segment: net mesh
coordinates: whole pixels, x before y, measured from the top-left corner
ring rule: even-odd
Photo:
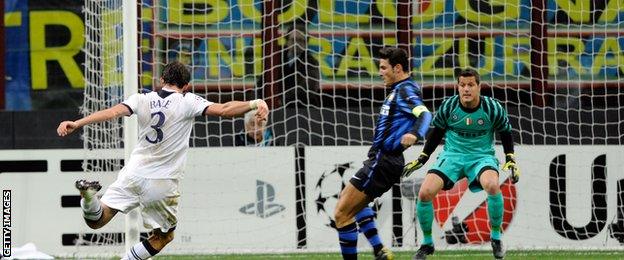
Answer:
[[[111,107],[123,101],[123,85],[122,66],[123,60],[122,49],[122,20],[121,1],[108,0],[106,1],[86,1],[84,10],[86,43],[85,48],[85,78],[86,82],[83,105],[80,110],[85,116],[97,111]],[[123,148],[122,119],[118,119],[84,126],[84,148],[91,150],[111,150]],[[107,160],[85,160],[83,168],[87,171],[99,172],[116,170],[121,168],[123,161],[119,158],[101,158]]]
[[[192,72],[191,91],[214,102],[264,98],[272,108],[266,135],[269,146],[354,146],[371,144],[376,116],[380,106],[388,92],[378,75],[378,51],[385,46],[405,46],[410,51],[412,77],[420,84],[426,105],[434,112],[444,99],[454,94],[455,73],[461,68],[473,67],[481,74],[482,94],[499,99],[509,113],[515,142],[522,145],[622,145],[624,141],[622,76],[624,72],[623,2],[619,1],[554,1],[504,0],[486,1],[468,0],[372,1],[304,0],[282,1],[221,0],[139,0],[140,70],[140,87],[147,91],[159,89],[159,73],[167,62],[177,60],[187,64]],[[122,97],[121,1],[87,0],[85,11],[87,33],[86,86],[84,113],[88,114],[120,102]],[[442,223],[441,230],[464,235],[455,239],[456,243],[482,243],[489,240],[485,205],[478,204],[472,215],[454,216],[448,200],[461,198],[466,190],[466,183],[458,183],[455,188],[440,195],[436,201],[436,220]],[[236,145],[238,136],[245,134],[243,119],[197,118],[190,143],[194,147],[219,147]],[[109,149],[122,147],[121,120],[85,127],[85,149]],[[551,204],[565,196],[565,174],[550,175]],[[515,186],[505,181],[502,185],[506,208],[505,215],[513,213],[517,202]],[[566,210],[554,207],[553,223],[565,223]],[[581,231],[602,230],[600,219],[592,219]],[[394,245],[400,245],[404,234],[394,234]],[[404,201],[404,209],[413,209],[412,201]],[[578,192],[580,198],[589,199],[589,192]],[[575,230],[572,225],[561,224],[564,230]],[[623,228],[615,225],[612,233],[621,233]],[[554,160],[551,167],[563,166],[560,160]],[[121,161],[110,160],[117,167]],[[572,182],[586,179],[572,177]],[[607,192],[593,189],[594,194]]]

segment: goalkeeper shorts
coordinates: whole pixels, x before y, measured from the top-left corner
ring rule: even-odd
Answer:
[[[126,213],[140,205],[143,207],[141,213],[145,228],[150,229],[159,229],[165,233],[175,228],[177,222],[178,202],[179,198],[178,179],[149,179],[129,174],[120,173],[118,179],[108,187],[100,201],[109,207],[120,211]]]
[[[454,154],[447,154],[443,153],[438,156],[433,167],[429,169],[428,173],[432,173],[441,177],[444,182],[443,190],[447,190],[452,189],[455,183],[462,178],[467,178],[469,185],[469,189],[473,192],[477,192],[483,190],[478,178],[482,172],[489,169],[496,171],[498,174],[499,163],[495,156],[489,155],[476,155]]]
[[[363,166],[349,181],[359,190],[365,193],[372,199],[379,197],[391,188],[394,184],[399,183],[404,165],[404,158],[402,152],[392,153],[384,153],[380,151],[370,150],[368,156],[370,158],[363,162]]]

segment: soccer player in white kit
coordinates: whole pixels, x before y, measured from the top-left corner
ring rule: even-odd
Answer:
[[[192,93],[182,92],[190,80],[190,71],[181,62],[172,62],[165,66],[161,78],[162,90],[144,94],[134,94],[120,104],[94,113],[76,121],[62,121],[57,130],[58,136],[65,136],[88,124],[100,122],[124,116],[138,115],[139,140],[128,161],[121,170],[116,181],[107,189],[100,200],[95,194],[102,188],[99,182],[80,180],[75,183],[82,197],[81,204],[86,224],[95,230],[105,225],[119,212],[126,213],[140,205],[144,226],[152,231],[148,239],[136,244],[122,259],[147,259],[155,255],[173,240],[177,219],[179,193],[178,184],[183,172],[192,127],[196,116],[209,115],[227,117],[242,116],[248,111],[257,109],[256,118],[259,122],[266,120],[268,113],[268,106],[264,101],[259,99],[247,102],[233,101],[222,104],[214,103]]]

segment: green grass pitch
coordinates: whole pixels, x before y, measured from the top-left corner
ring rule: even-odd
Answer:
[[[160,256],[152,258],[155,260],[179,260],[202,259],[244,260],[250,259],[253,260],[289,259],[324,260],[338,260],[342,259],[339,253],[293,253],[291,254],[249,254],[241,255],[233,254],[227,255],[167,256]],[[520,260],[535,259],[557,259],[624,259],[624,250],[620,251],[546,251],[542,250],[538,251],[519,251],[515,250],[513,251],[508,251],[505,259],[510,260],[516,259]],[[438,259],[493,259],[490,251],[456,251],[436,251],[436,253],[428,258],[433,260]],[[414,252],[395,252],[395,259],[400,260],[410,260]],[[359,259],[372,259],[372,254],[368,252],[360,252]]]

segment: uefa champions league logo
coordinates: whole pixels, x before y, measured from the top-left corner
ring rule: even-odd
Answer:
[[[327,219],[325,223],[326,227],[336,228],[333,216],[333,212],[341,191],[346,187],[346,183],[352,174],[347,174],[345,179],[345,172],[350,169],[355,169],[352,167],[353,161],[341,164],[336,164],[334,168],[330,172],[325,172],[320,176],[315,185],[315,190],[317,194],[315,202],[317,211],[317,213]],[[377,212],[381,207],[381,203],[374,201],[373,211]]]
[[[340,193],[346,186],[344,179],[345,171],[351,168],[352,162],[341,164],[336,164],[334,169],[328,172],[324,172],[319,178],[315,186],[315,190],[318,194],[315,202],[318,215],[324,215],[327,220],[328,221],[324,224],[329,227],[335,228],[335,221],[333,218],[333,210],[338,200]]]

